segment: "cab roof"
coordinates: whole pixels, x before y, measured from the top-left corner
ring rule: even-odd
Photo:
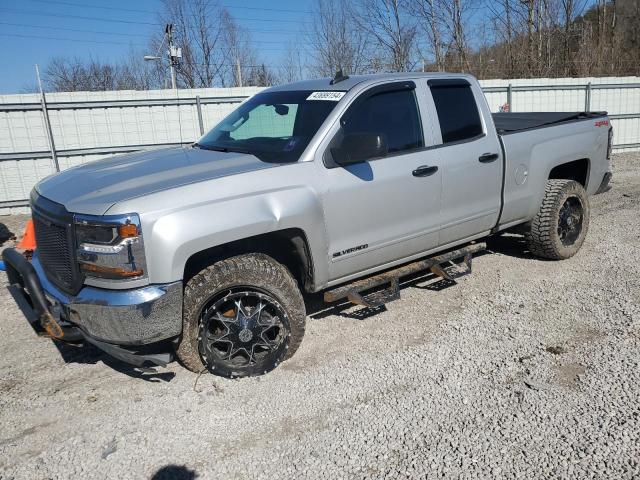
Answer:
[[[406,73],[388,73],[361,75],[350,75],[347,79],[331,84],[332,78],[325,78],[301,81],[272,87],[264,91],[348,91],[355,86],[362,83],[374,83],[378,81],[401,81],[413,78],[463,78],[469,76],[465,74],[456,74],[441,72],[410,72]]]

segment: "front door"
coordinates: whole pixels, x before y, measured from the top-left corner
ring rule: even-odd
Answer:
[[[325,207],[329,246],[330,280],[345,280],[361,272],[373,269],[436,247],[439,241],[440,204],[442,172],[437,151],[425,149],[425,137],[419,105],[424,101],[413,82],[404,82],[397,90],[391,85],[372,95],[370,90],[363,92],[352,104],[347,122],[343,123],[325,153],[326,198]],[[378,135],[386,144],[388,154],[347,166],[332,165],[332,150],[341,140],[352,134]]]

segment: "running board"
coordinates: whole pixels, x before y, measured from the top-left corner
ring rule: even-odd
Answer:
[[[324,295],[324,301],[329,303],[346,298],[352,303],[366,307],[375,308],[400,298],[399,278],[427,270],[447,281],[455,282],[456,277],[471,273],[472,263],[472,255],[486,249],[486,243],[476,243],[468,246],[412,263],[326,291]],[[462,258],[467,271],[453,275],[447,270],[446,263]],[[366,294],[362,293],[388,283],[386,288]]]

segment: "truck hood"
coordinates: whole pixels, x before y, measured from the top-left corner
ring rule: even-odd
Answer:
[[[37,191],[46,198],[63,205],[71,212],[93,215],[103,215],[113,205],[125,200],[184,185],[251,171],[273,167],[277,165],[263,162],[252,155],[220,152],[193,148],[170,148],[122,155],[92,162],[69,169],[45,179],[36,186]]]

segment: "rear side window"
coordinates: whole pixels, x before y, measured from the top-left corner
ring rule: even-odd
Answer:
[[[471,89],[470,85],[458,84],[453,85],[431,85],[431,91],[437,112],[441,130],[443,143],[450,143],[469,139],[483,134],[481,121],[476,102]]]
[[[377,134],[383,136],[387,143],[389,153],[401,152],[423,147],[424,143],[420,118],[413,90],[400,90],[381,93],[368,98],[355,110],[343,128],[343,135],[363,133]]]

